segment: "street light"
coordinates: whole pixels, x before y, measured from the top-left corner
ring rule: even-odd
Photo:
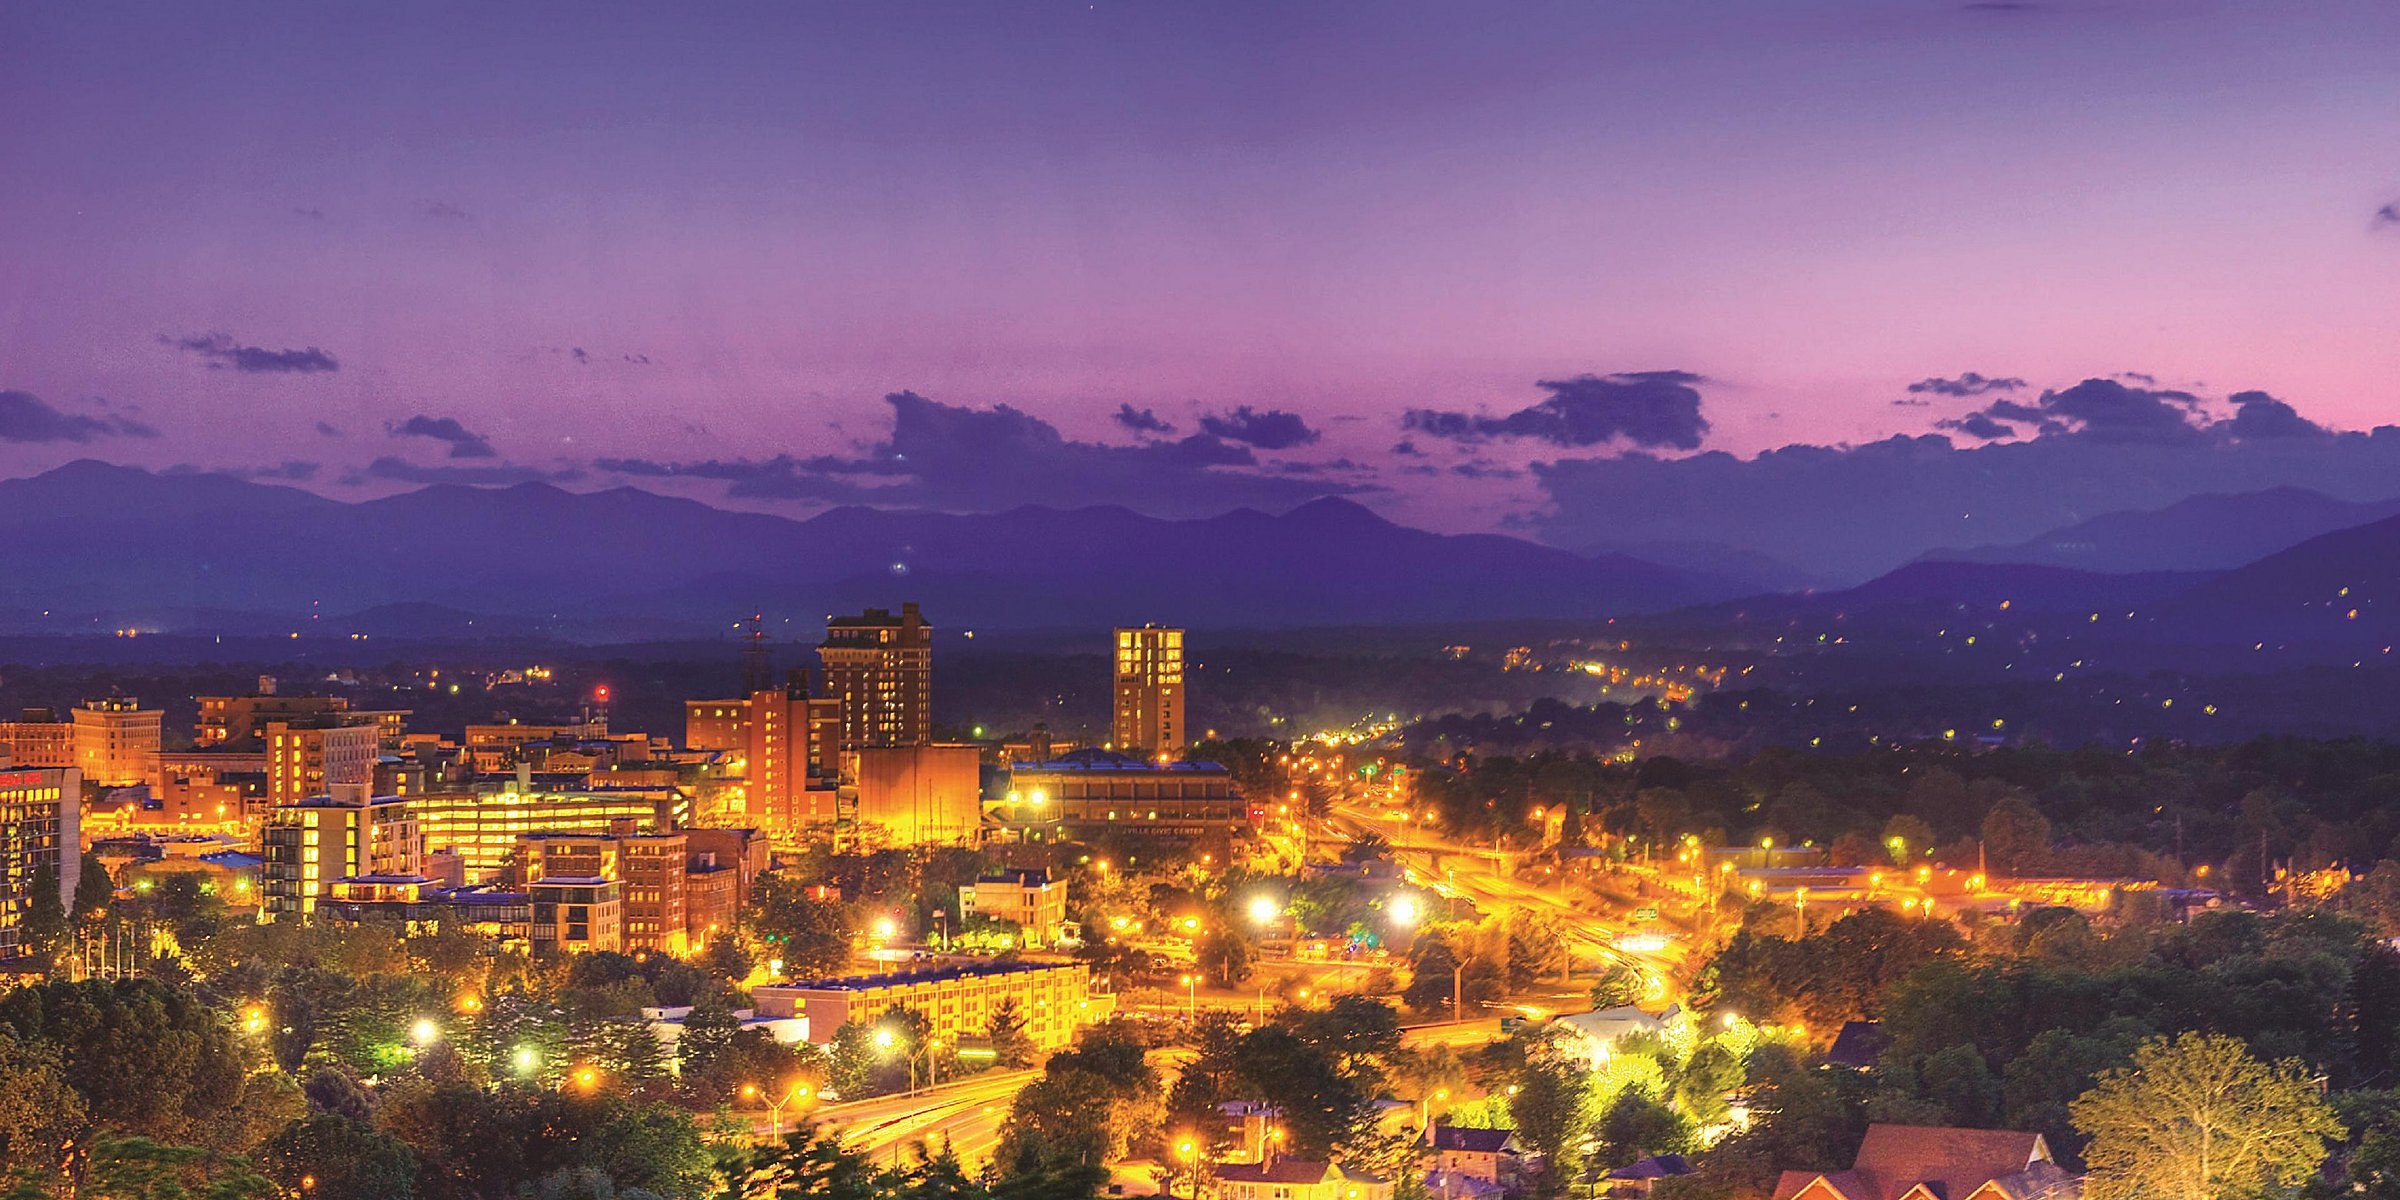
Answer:
[[[1249,902],[1249,913],[1253,921],[1263,926],[1272,924],[1280,913],[1280,907],[1273,898],[1265,895],[1258,895]]]
[[[529,1077],[534,1073],[538,1065],[538,1054],[534,1047],[527,1045],[517,1047],[513,1054],[513,1062],[519,1074]]]
[[[1196,1021],[1196,987],[1198,980],[1198,975],[1187,974],[1180,977],[1180,982],[1187,987],[1187,1021]]]
[[[429,1046],[440,1039],[440,1031],[438,1026],[431,1018],[420,1018],[411,1025],[410,1036],[411,1040],[421,1047]]]
[[[742,1090],[744,1097],[764,1099],[770,1115],[770,1141],[780,1137],[780,1114],[783,1108],[795,1100],[806,1100],[812,1093],[805,1081],[796,1081],[780,1100],[766,1100],[756,1084],[744,1084]]]
[[[1386,905],[1386,915],[1396,927],[1406,928],[1414,925],[1420,916],[1417,903],[1413,896],[1401,894],[1393,897]]]

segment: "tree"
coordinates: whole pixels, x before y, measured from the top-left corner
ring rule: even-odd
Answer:
[[[1991,870],[2003,874],[2020,874],[2039,866],[2048,851],[2050,832],[2049,822],[2027,799],[2012,793],[1994,803],[1982,822],[1981,833],[1985,855]]]
[[[818,898],[797,881],[781,875],[767,875],[759,881],[755,909],[746,925],[757,930],[767,945],[767,957],[781,960],[786,977],[803,978],[835,974],[848,962],[851,950],[851,931],[847,912],[838,901]]]
[[[115,885],[105,865],[96,853],[87,850],[82,854],[77,884],[73,896],[73,915],[79,920],[106,908],[113,896]]]
[[[37,866],[28,885],[29,894],[21,931],[25,946],[32,955],[45,962],[54,954],[67,930],[67,911],[60,894],[60,881],[56,868],[45,859]]]
[[[994,1008],[988,1022],[987,1032],[997,1065],[1003,1068],[1020,1068],[1031,1065],[1036,1048],[1026,1031],[1027,1023],[1015,998],[1004,998]]]
[[[1553,1045],[1542,1043],[1531,1047],[1515,1093],[1508,1102],[1510,1115],[1521,1141],[1553,1163],[1553,1174],[1569,1177],[1580,1165],[1582,1148],[1594,1121],[1595,1092],[1592,1072]]]
[[[1609,965],[1595,982],[1589,995],[1595,1009],[1603,1010],[1637,1005],[1645,993],[1644,982],[1640,970],[1620,962]]]
[[[259,1154],[260,1164],[271,1178],[293,1192],[301,1191],[304,1178],[313,1182],[308,1195],[319,1200],[398,1200],[416,1195],[417,1160],[413,1151],[403,1142],[364,1123],[333,1113],[318,1113],[292,1123],[270,1138]]]
[[[2132,1066],[2103,1072],[2094,1087],[2069,1105],[2076,1127],[2093,1138],[2085,1156],[2091,1172],[2085,1190],[2090,1200],[2211,1200],[2273,1188],[2293,1189],[2312,1175],[2324,1159],[2326,1142],[2344,1132],[2304,1065],[2294,1060],[2269,1065],[2254,1058],[2239,1038],[2187,1032],[2173,1040],[2153,1039],[2135,1050]]]

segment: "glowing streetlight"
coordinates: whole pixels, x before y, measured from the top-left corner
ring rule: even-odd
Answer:
[[[514,1065],[519,1074],[530,1077],[535,1071],[539,1062],[538,1053],[534,1047],[528,1045],[516,1047],[513,1054]]]
[[[896,1035],[889,1027],[879,1027],[874,1034],[874,1043],[879,1050],[886,1051],[890,1050],[896,1043]]]
[[[1272,897],[1261,895],[1253,898],[1249,904],[1249,914],[1252,920],[1262,926],[1272,924],[1280,914],[1280,907]]]
[[[1413,896],[1403,894],[1393,897],[1386,905],[1386,915],[1395,926],[1406,928],[1414,925],[1421,916],[1418,904]]]
[[[877,920],[874,927],[875,935],[880,940],[889,941],[897,934],[897,924],[891,917],[884,917]]]
[[[421,1047],[428,1046],[440,1039],[440,1028],[431,1018],[420,1018],[413,1023],[410,1030],[410,1039]]]

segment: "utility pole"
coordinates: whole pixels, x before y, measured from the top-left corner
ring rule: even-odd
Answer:
[[[1453,1004],[1454,1008],[1454,1019],[1463,1022],[1463,971],[1465,963],[1463,959],[1455,963],[1453,972],[1454,984]]]

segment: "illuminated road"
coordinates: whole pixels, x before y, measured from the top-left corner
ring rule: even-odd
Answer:
[[[1372,833],[1391,844],[1395,861],[1412,870],[1423,885],[1465,897],[1485,912],[1499,914],[1524,909],[1552,924],[1569,945],[1579,967],[1602,961],[1624,962],[1671,981],[1689,952],[1681,939],[1670,939],[1661,950],[1636,952],[1620,948],[1619,941],[1631,928],[1594,912],[1594,898],[1559,887],[1528,884],[1506,874],[1490,848],[1450,843],[1431,837],[1421,826],[1412,828],[1357,806],[1337,805],[1327,822],[1337,834],[1354,837]]]

